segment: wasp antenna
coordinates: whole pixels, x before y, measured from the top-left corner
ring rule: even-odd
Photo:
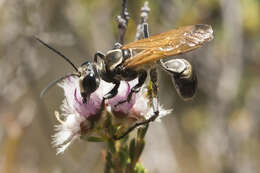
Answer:
[[[33,36],[35,39],[48,48],[51,49],[51,50],[59,55],[65,60],[78,72],[78,68],[72,63],[72,61],[60,52],[43,41],[35,36]]]
[[[58,83],[59,82],[71,76],[75,76],[79,77],[79,75],[77,74],[68,74],[70,75],[63,76],[51,82],[42,90],[40,94],[40,98],[42,98],[48,90]]]

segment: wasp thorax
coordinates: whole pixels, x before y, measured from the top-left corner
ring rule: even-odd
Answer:
[[[105,62],[106,60],[105,65],[106,63],[106,68],[111,71],[113,70],[119,65],[123,62],[123,58],[122,51],[121,49],[113,49],[115,50],[111,50],[107,52]]]

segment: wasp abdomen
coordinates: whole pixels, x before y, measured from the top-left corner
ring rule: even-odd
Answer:
[[[187,100],[192,99],[197,89],[197,78],[196,73],[192,66],[187,60],[183,59],[173,59],[165,62],[161,62],[163,69],[170,73],[172,77],[172,81],[175,86],[176,89],[178,94],[182,99]]]
[[[173,82],[175,85],[176,90],[180,97],[185,100],[189,100],[192,99],[196,92],[197,88],[198,81],[197,80],[197,76],[194,70],[192,70],[191,74],[188,75],[190,76],[181,75],[177,74],[173,74],[172,77]]]

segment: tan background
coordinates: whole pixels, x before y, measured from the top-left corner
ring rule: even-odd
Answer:
[[[149,29],[152,34],[166,31],[178,26],[200,23],[211,24],[214,30],[215,39],[203,48],[181,56],[190,60],[197,70],[199,82],[199,88],[195,99],[190,102],[184,102],[176,94],[169,77],[161,70],[160,77],[160,94],[161,102],[168,108],[174,108],[173,114],[164,118],[160,124],[155,123],[150,127],[147,137],[147,146],[141,160],[151,173],[234,173],[255,173],[260,171],[260,57],[260,19],[260,0],[150,0],[150,6]],[[59,57],[32,39],[31,35],[36,35],[64,53],[72,59],[76,64],[80,64],[87,59],[93,59],[93,54],[98,50],[105,52],[111,48],[117,39],[117,24],[115,20],[120,11],[121,1],[115,0],[0,0],[0,7],[0,152],[0,172],[7,173],[45,173],[78,172],[98,173],[102,172],[104,163],[101,150],[105,144],[88,143],[80,141],[75,142],[63,155],[55,156],[55,150],[51,145],[51,136],[54,132],[53,127],[57,122],[53,115],[54,110],[58,110],[63,98],[62,90],[56,86],[41,100],[39,96],[40,92],[48,82],[72,71],[71,67]],[[135,30],[143,1],[137,0],[130,0],[129,10],[131,17],[126,39],[127,42],[134,40]]]

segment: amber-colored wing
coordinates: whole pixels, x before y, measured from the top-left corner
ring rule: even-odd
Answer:
[[[136,68],[141,66],[147,64],[151,63],[163,58],[176,55],[190,51],[200,47],[205,43],[213,39],[213,31],[210,25],[200,24],[195,25],[187,26],[171,30],[167,32],[161,33],[157,35],[151,36],[148,38],[136,41],[126,45],[121,49],[126,49],[141,50],[136,55],[129,59],[124,64],[126,68]]]

